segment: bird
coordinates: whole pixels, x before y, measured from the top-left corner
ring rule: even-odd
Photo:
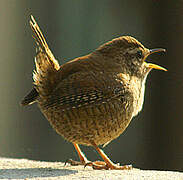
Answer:
[[[36,44],[37,44],[35,60],[35,69],[33,72],[33,89],[21,100],[21,105],[26,106],[37,102],[39,108],[56,132],[65,139],[73,144],[78,154],[80,161],[70,159],[66,161],[72,165],[79,165],[90,166],[94,169],[119,170],[132,169],[132,165],[121,165],[113,163],[100,147],[100,144],[104,146],[120,136],[128,126],[131,121],[142,109],[144,100],[145,84],[149,72],[153,69],[168,71],[165,68],[155,64],[149,63],[146,60],[149,55],[156,52],[165,52],[164,48],[149,49],[145,47],[137,40],[133,37],[129,36],[123,36],[116,38],[101,45],[95,50],[87,55],[73,59],[64,64],[60,65],[49,48],[47,43],[34,17],[31,14],[30,24]],[[92,146],[99,154],[104,161],[89,161],[81,150],[79,145]]]

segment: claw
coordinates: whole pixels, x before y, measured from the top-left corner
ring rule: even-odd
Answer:
[[[132,169],[132,165],[128,165],[120,166],[119,164],[115,165],[107,165],[105,162],[101,161],[96,161],[94,162],[89,162],[84,165],[84,169],[86,166],[92,166],[92,168],[96,170],[100,170],[104,169],[107,170],[111,169],[116,170],[130,170]]]
[[[93,169],[98,169],[103,167],[104,165],[105,167],[105,162],[100,161],[96,161],[94,162],[89,162],[84,165],[84,169],[86,166],[92,166]]]
[[[74,166],[83,165],[83,163],[79,161],[75,161],[71,159],[67,159],[65,162],[64,166],[67,164],[71,164],[69,165]]]
[[[64,166],[65,166],[70,163],[71,159],[67,159],[64,164]]]
[[[122,166],[116,166],[117,168],[116,169],[120,168],[118,169],[121,170],[119,169],[124,170],[132,170],[133,169],[132,165],[126,165]],[[115,170],[115,167],[114,168]]]
[[[92,166],[93,169],[98,170],[106,169],[106,170],[110,168],[108,167],[107,167],[106,163],[102,161],[96,161],[94,162],[89,162],[84,165],[84,169],[86,166]]]
[[[89,162],[85,164],[84,167],[85,169],[86,167],[87,166],[92,166],[92,162]]]

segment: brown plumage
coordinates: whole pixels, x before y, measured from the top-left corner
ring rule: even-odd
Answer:
[[[146,48],[134,38],[129,36],[123,36],[112,40],[101,46],[93,52],[86,56],[80,57],[59,66],[58,62],[54,57],[49,48],[35,20],[31,16],[30,24],[35,36],[35,39],[39,48],[35,58],[36,68],[33,75],[34,83],[34,89],[22,100],[22,105],[26,105],[37,102],[41,110],[57,133],[61,135],[67,140],[73,143],[80,157],[81,164],[89,165],[96,169],[128,169],[128,166],[118,166],[112,163],[107,157],[102,150],[98,148],[98,145],[104,145],[116,138],[124,131],[129,124],[132,118],[137,115],[142,108],[143,103],[146,77],[152,68],[163,70],[165,69],[157,65],[146,63],[145,60],[148,55],[154,52],[164,51],[164,49],[156,49],[150,50]],[[94,146],[104,160],[104,162],[97,161],[92,163],[88,161],[79,148],[78,144],[90,146]],[[68,160],[72,165],[80,164],[72,160]]]

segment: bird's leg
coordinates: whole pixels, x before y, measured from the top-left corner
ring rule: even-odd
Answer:
[[[83,153],[80,148],[78,144],[74,143],[73,144],[78,154],[80,161],[77,161],[70,159],[65,162],[65,164],[68,163],[72,165],[72,166],[83,165],[84,165],[90,162],[89,160],[88,162],[88,160]]]
[[[104,162],[99,161],[91,162],[88,163],[84,166],[87,166],[88,165],[93,167],[93,169],[98,169],[98,170],[102,169],[106,169],[106,170],[110,169],[119,170],[129,170],[133,168],[131,167],[133,166],[129,165],[120,166],[113,163],[101,149],[93,142],[92,144],[96,150],[100,155],[104,161]]]

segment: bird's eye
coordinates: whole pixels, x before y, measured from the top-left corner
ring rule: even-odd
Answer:
[[[140,50],[138,51],[137,52],[137,58],[141,59],[143,56],[142,51]]]

